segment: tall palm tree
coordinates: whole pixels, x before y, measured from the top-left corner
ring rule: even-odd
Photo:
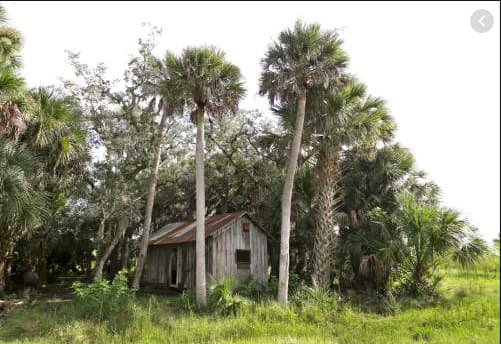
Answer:
[[[158,101],[158,110],[162,113],[158,127],[158,131],[154,135],[152,145],[153,157],[147,189],[147,198],[143,228],[143,235],[141,240],[140,249],[136,266],[135,276],[133,282],[133,287],[137,289],[139,288],[141,278],[147,253],[148,243],[154,202],[162,149],[161,148],[162,140],[166,127],[167,119],[176,113],[182,111],[183,101],[181,90],[172,78],[168,62],[172,58],[176,58],[168,52],[164,61],[158,61],[159,74],[153,85],[150,86],[147,91],[153,94],[152,104]]]
[[[347,54],[341,49],[342,41],[334,31],[323,31],[318,24],[306,25],[298,21],[293,28],[280,33],[277,40],[270,46],[262,62],[263,69],[260,80],[260,95],[268,95],[271,106],[285,102],[296,101],[296,117],[282,197],[280,256],[278,297],[279,302],[286,303],[288,298],[289,246],[292,192],[294,179],[301,143],[307,97],[310,89],[317,86],[332,87],[337,81],[348,61]]]
[[[196,125],[197,130],[196,137],[196,294],[197,304],[206,305],[205,241],[205,215],[206,211],[205,202],[204,167],[204,118],[206,114],[210,118],[218,117],[229,114],[233,114],[237,111],[239,102],[245,92],[242,81],[242,76],[239,68],[235,65],[228,62],[223,51],[211,46],[191,47],[184,49],[180,58],[173,55],[168,56],[168,65],[177,86],[183,92],[187,107],[191,114],[191,119]]]
[[[87,149],[87,136],[81,118],[81,111],[79,105],[71,98],[54,88],[46,88],[40,87],[27,92],[26,97],[29,103],[29,117],[26,122],[26,131],[20,136],[20,141],[28,145],[33,153],[37,155],[40,166],[38,173],[31,178],[34,187],[41,192],[46,193],[49,200],[47,204],[47,211],[50,215],[40,228],[35,232],[36,240],[31,240],[29,249],[37,251],[35,262],[37,271],[43,281],[46,277],[47,271],[46,254],[51,236],[54,232],[54,221],[56,215],[66,204],[66,200],[70,190],[74,190],[75,184],[85,172],[85,167],[90,155]]]
[[[341,89],[329,92],[326,98],[320,97],[320,106],[314,109],[319,113],[314,119],[315,127],[313,131],[317,140],[316,178],[314,200],[314,221],[315,227],[313,257],[312,263],[314,283],[324,289],[328,289],[331,284],[332,261],[335,242],[336,215],[341,205],[342,198],[340,185],[341,171],[341,159],[342,151],[355,146],[368,149],[374,147],[377,142],[388,142],[392,137],[395,126],[392,118],[388,115],[384,102],[380,99],[366,96],[366,86],[351,78]]]
[[[34,157],[25,146],[11,141],[0,135],[0,298],[4,292],[5,286],[5,276],[7,260],[12,253],[14,237],[20,234],[20,230],[32,228],[40,224],[43,211],[44,199],[43,195],[32,188],[30,178],[33,172],[33,165]]]

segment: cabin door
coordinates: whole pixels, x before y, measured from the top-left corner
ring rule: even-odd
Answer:
[[[181,268],[181,249],[179,248],[173,248],[170,256],[169,269],[170,286],[172,287],[176,287],[177,288],[180,282]]]
[[[236,254],[237,276],[238,282],[241,283],[248,279],[250,275],[250,267],[251,259],[250,250],[239,250],[237,249],[235,253]]]

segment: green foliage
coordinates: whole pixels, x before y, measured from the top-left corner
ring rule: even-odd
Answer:
[[[184,290],[179,298],[179,303],[182,309],[187,310],[185,311],[193,312],[197,310],[198,308],[194,292],[191,290]]]
[[[300,315],[304,317],[308,321],[317,322],[321,322],[328,314],[336,312],[338,309],[338,305],[339,299],[338,295],[332,292],[324,290],[320,288],[315,288],[303,286],[291,294],[290,302],[296,308]]]
[[[273,298],[276,294],[276,287],[274,283],[265,284],[251,277],[249,277],[237,287],[237,293],[243,297],[247,298],[256,302],[261,302],[268,299]]]
[[[228,114],[233,114],[237,111],[239,102],[245,93],[245,89],[241,80],[242,76],[239,68],[235,65],[228,62],[223,51],[212,46],[203,46],[199,47],[191,47],[185,48],[179,58],[168,52],[165,64],[172,80],[172,84],[179,89],[183,93],[181,98],[185,100],[187,105],[187,111],[192,114],[197,108],[210,116],[219,117]]]
[[[0,321],[0,342],[13,343],[146,343],[170,343],[174,344],[205,343],[241,344],[296,343],[312,344],[323,343],[350,343],[373,344],[397,343],[409,344],[421,342],[454,344],[459,343],[499,343],[499,278],[467,275],[465,271],[446,269],[442,290],[443,297],[432,302],[420,299],[396,299],[393,312],[374,312],[359,302],[340,301],[333,312],[322,312],[318,309],[301,310],[293,305],[287,307],[274,302],[244,305],[235,316],[218,316],[211,314],[182,311],[177,307],[177,300],[172,297],[137,297],[133,302],[132,312],[128,314],[127,329],[117,332],[106,323],[100,323],[81,317],[79,307],[76,303],[54,299],[38,302],[31,306],[17,308]]]
[[[486,254],[488,250],[487,246],[484,240],[478,237],[471,237],[465,242],[460,245],[457,250],[452,253],[452,258],[464,268],[472,267],[479,263]]]
[[[392,288],[407,294],[422,295],[437,294],[441,283],[440,266],[451,259],[462,273],[499,276],[498,255],[485,254],[486,246],[469,224],[456,213],[439,205],[438,187],[414,167],[414,159],[409,150],[392,141],[395,126],[383,99],[367,95],[367,87],[345,73],[348,60],[337,32],[298,22],[290,29],[282,31],[265,54],[260,81],[260,93],[268,97],[282,123],[256,112],[236,111],[245,91],[239,68],[229,62],[222,51],[211,46],[188,47],[178,57],[168,52],[163,60],[153,55],[155,32],[146,40],[140,40],[138,56],[132,58],[122,80],[116,83],[106,77],[103,64],[92,69],[78,61],[78,55],[71,55],[71,62],[79,81],[65,82],[64,89],[39,87],[27,92],[19,73],[22,36],[15,29],[5,26],[6,13],[0,4],[0,196],[0,249],[13,257],[13,270],[35,268],[49,276],[86,274],[95,263],[93,252],[99,252],[115,233],[117,224],[124,216],[129,220],[125,237],[110,258],[110,271],[115,271],[142,230],[145,190],[153,155],[152,142],[161,139],[162,150],[156,202],[153,213],[153,226],[190,217],[195,207],[194,169],[192,123],[176,114],[208,114],[205,171],[208,211],[224,212],[245,209],[270,233],[271,271],[275,272],[280,222],[280,198],[298,93],[307,90],[307,115],[291,209],[290,274],[291,307],[281,307],[269,301],[278,288],[275,278],[266,286],[251,279],[238,286],[231,280],[216,281],[209,286],[209,310],[222,315],[244,313],[253,309],[274,320],[302,321],[306,318],[320,324],[339,305],[336,294],[309,288],[315,223],[315,192],[322,189],[315,178],[321,150],[335,150],[340,172],[338,213],[334,221],[339,228],[335,251],[326,254],[336,256],[336,280],[341,288],[355,288],[365,293],[385,297]],[[121,274],[111,283],[104,281],[88,285],[74,284],[78,307],[87,318],[97,315],[98,321],[130,316],[133,291],[127,288],[125,277]],[[179,301],[183,308],[198,316],[193,295],[185,291]],[[390,313],[397,309],[392,298],[382,298],[375,301]],[[165,111],[169,114],[165,136],[158,133],[159,119]],[[105,158],[90,162],[90,149],[99,149]],[[146,327],[153,327],[146,310],[141,316]],[[458,292],[466,300],[469,294]],[[427,338],[424,332],[417,339]]]
[[[442,280],[442,277],[433,271],[428,272],[426,276],[426,280],[419,280],[416,275],[409,271],[401,271],[401,275],[400,280],[396,283],[397,287],[397,292],[404,295],[410,295],[415,297],[432,296],[436,295],[437,289],[439,285]]]
[[[416,295],[433,294],[441,280],[440,276],[436,274],[437,267],[445,262],[450,255],[455,261],[466,267],[475,265],[486,252],[486,246],[482,239],[476,236],[476,231],[454,211],[419,201],[410,193],[404,193],[397,197],[399,207],[393,214],[378,213],[372,219],[378,224],[380,229],[388,233],[387,243],[394,242],[399,244],[384,248],[385,257],[390,266],[400,260],[397,265],[393,265],[394,273],[398,273],[401,277],[401,284],[406,292]]]
[[[112,282],[105,280],[88,284],[84,284],[80,282],[74,282],[72,286],[76,296],[76,302],[79,306],[82,313],[85,317],[98,321],[98,322],[115,318],[120,315],[129,311],[129,307],[135,296],[135,290],[128,287],[127,275],[127,271],[122,271],[117,274]]]
[[[220,280],[214,280],[209,281],[208,292],[208,304],[209,310],[226,315],[232,314],[236,316],[238,310],[241,305],[248,302],[238,294],[236,290],[237,282],[231,278],[224,278]]]
[[[16,228],[2,229],[2,234],[13,234],[11,231],[20,227],[37,227],[41,222],[44,211],[44,198],[42,194],[34,190],[30,177],[34,171],[34,158],[26,146],[14,143],[0,136],[0,226],[11,226]]]
[[[477,273],[481,273],[485,276],[500,276],[500,268],[499,264],[500,258],[498,253],[491,251],[477,262],[472,268],[473,272]]]
[[[326,88],[335,84],[347,65],[348,57],[341,47],[343,42],[335,31],[322,30],[319,24],[307,24],[297,21],[293,28],[282,31],[270,47],[262,61],[263,70],[260,79],[260,94],[268,96],[271,105],[293,99],[299,94],[300,90],[314,86],[318,86]]]

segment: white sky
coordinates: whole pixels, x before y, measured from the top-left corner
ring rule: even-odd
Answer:
[[[25,38],[23,74],[30,86],[57,84],[60,77],[71,77],[71,70],[67,63],[65,50],[80,52],[83,61],[88,63],[105,62],[112,75],[120,76],[130,56],[137,49],[137,38],[146,33],[141,23],[148,22],[163,28],[159,53],[169,49],[179,53],[186,45],[213,44],[226,51],[229,59],[240,67],[246,79],[248,94],[241,107],[267,110],[266,100],[257,95],[260,60],[270,42],[280,30],[292,25],[296,18],[320,23],[324,28],[339,28],[351,60],[351,71],[367,84],[371,93],[387,100],[398,125],[397,139],[414,153],[419,167],[425,170],[442,187],[444,203],[464,213],[478,227],[487,239],[497,237],[500,227],[500,51],[499,2],[383,3],[316,2],[248,3],[84,2],[4,2],[12,26],[20,30]],[[494,16],[494,28],[481,35],[470,28],[470,15],[479,8],[488,9]]]

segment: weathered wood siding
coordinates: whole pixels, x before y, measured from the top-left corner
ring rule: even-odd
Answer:
[[[250,268],[250,275],[261,282],[266,283],[268,279],[268,261],[267,238],[265,234],[246,217],[242,217],[219,229],[216,233],[212,235],[212,274],[215,278],[219,279],[223,277],[239,277],[239,271],[237,271],[236,254],[236,250],[250,250],[251,259]],[[249,224],[249,232],[245,233],[241,227],[244,222]]]
[[[185,244],[175,245],[153,246],[149,248],[147,258],[146,265],[142,281],[146,284],[150,284],[159,286],[175,286],[180,289],[192,288],[194,286],[195,256],[194,243],[183,243]],[[171,274],[173,261],[172,258],[175,253],[176,257],[177,283],[174,285]]]
[[[268,280],[268,271],[269,263],[268,256],[267,237],[265,233],[251,223],[250,238],[251,260],[251,275],[256,279],[265,284]]]
[[[243,280],[247,274],[264,283],[268,281],[268,255],[267,238],[264,232],[254,225],[247,216],[243,216],[219,229],[206,240],[206,269],[208,277],[212,276],[218,279],[225,277],[232,277]],[[145,271],[143,275],[143,283],[161,286],[172,286],[171,273],[171,262],[174,249],[177,249],[176,257],[177,271],[177,289],[190,289],[195,287],[195,242],[175,245],[150,246],[148,252]],[[250,265],[248,270],[237,269],[236,250],[250,250]],[[243,232],[243,223],[249,223],[249,232]]]

